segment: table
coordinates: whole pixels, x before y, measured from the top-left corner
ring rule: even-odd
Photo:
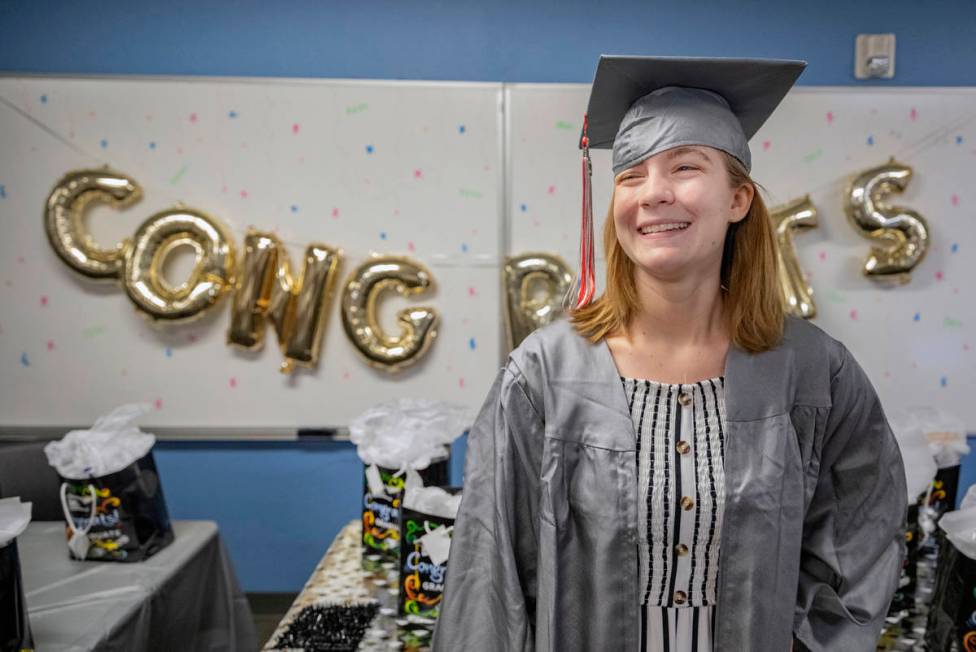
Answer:
[[[27,530],[17,538],[27,607],[36,649],[40,652],[111,651],[142,652],[225,650],[234,652],[258,649],[253,619],[214,521],[174,521],[175,541],[146,561],[131,563],[76,561],[69,558],[63,521],[30,522]]]
[[[358,520],[349,523],[342,529],[314,570],[300,593],[263,649],[268,652],[295,649],[276,647],[278,641],[304,607],[314,605],[349,605],[376,602],[380,607],[358,649],[362,651],[403,650],[410,652],[427,651],[434,623],[427,619],[403,619],[398,617],[397,607],[398,593],[398,567],[392,562],[380,562],[377,556],[368,556],[366,565],[371,570],[363,570],[362,522]]]

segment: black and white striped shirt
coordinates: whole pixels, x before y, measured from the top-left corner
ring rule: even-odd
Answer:
[[[687,384],[668,384],[649,380],[621,377],[637,435],[639,496],[644,500],[638,512],[638,531],[646,534],[639,539],[642,651],[693,652],[711,650],[720,536],[725,496],[724,491],[725,409],[723,377]]]

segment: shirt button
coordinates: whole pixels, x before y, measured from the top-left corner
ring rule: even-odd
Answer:
[[[690,452],[690,444],[686,441],[683,440],[676,443],[676,449],[678,453],[684,455]]]
[[[687,599],[686,593],[682,591],[676,591],[673,596],[673,601],[675,605],[681,605],[685,603]]]
[[[692,397],[690,393],[682,391],[678,396],[678,401],[682,406],[686,406],[690,405],[692,401]]]
[[[689,550],[688,546],[682,543],[676,546],[676,551],[679,556],[685,556],[688,554]]]
[[[683,496],[680,502],[681,508],[686,511],[689,511],[694,508],[695,504],[693,499],[687,496]]]

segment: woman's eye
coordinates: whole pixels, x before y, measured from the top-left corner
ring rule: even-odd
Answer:
[[[686,169],[692,170],[696,170],[699,168],[689,165],[682,165],[677,168],[678,172],[679,171]]]

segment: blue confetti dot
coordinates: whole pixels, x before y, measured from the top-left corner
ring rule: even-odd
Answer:
[[[108,145],[108,143],[107,139],[103,139],[105,138],[101,139],[100,144],[101,148],[105,149]]]
[[[149,149],[154,150],[156,149],[156,143],[153,141],[152,140],[149,144]]]
[[[46,94],[42,95],[41,94],[40,99],[41,103],[45,103],[46,104],[48,99],[46,95]]]
[[[6,197],[6,192],[5,187],[4,185],[0,185],[0,199],[5,199]]]
[[[874,144],[874,137],[869,135],[867,139],[867,144],[870,146]]]
[[[380,234],[379,233],[380,239],[385,240],[387,239],[387,234],[386,232],[382,232]]]
[[[168,359],[172,357],[172,351],[171,347],[166,347],[165,350],[165,355]]]
[[[476,348],[476,341],[474,337],[470,337],[468,345],[471,350],[475,350]]]
[[[964,140],[962,136],[958,134],[955,138],[955,142],[958,146],[962,144]]]
[[[461,246],[461,250],[463,253],[467,253],[468,251],[468,246],[466,243],[462,243]]]
[[[957,253],[958,249],[959,248],[958,243],[953,243],[951,246],[951,253]],[[0,190],[2,190],[2,186],[0,186]],[[0,196],[2,196],[2,192],[0,192]]]
[[[21,365],[25,367],[29,367],[30,365],[30,361],[29,361],[27,353],[26,352],[21,354],[20,361]]]
[[[236,111],[232,110],[228,112],[228,117],[232,119],[236,118],[238,115]]]
[[[942,387],[946,387],[947,385],[947,377],[944,376],[940,378],[940,386]]]
[[[466,129],[465,125],[461,124],[458,129],[460,134],[464,134],[466,130]]]
[[[913,321],[918,322],[920,321],[921,317],[921,316],[920,312],[916,312],[913,317]]]
[[[374,152],[374,148],[373,145],[368,145],[367,144],[366,149],[367,154],[371,154]]]
[[[527,205],[523,203],[523,204],[520,205],[520,208],[521,212],[527,212]]]
[[[299,209],[299,207],[298,206],[293,204],[294,205],[291,205],[290,209],[292,213],[297,213]]]

